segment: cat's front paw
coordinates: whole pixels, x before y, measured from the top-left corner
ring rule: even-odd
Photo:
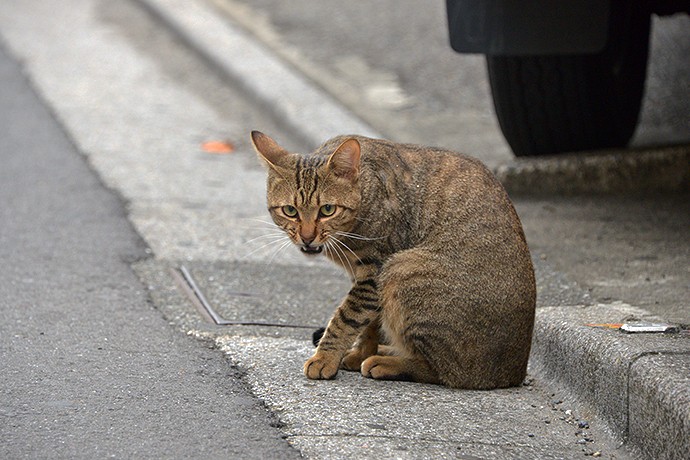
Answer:
[[[308,360],[306,362],[304,366],[304,374],[310,379],[331,379],[336,376],[340,363],[339,359],[333,356],[317,352]]]

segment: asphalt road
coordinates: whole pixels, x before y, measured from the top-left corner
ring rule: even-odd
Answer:
[[[237,371],[216,352],[175,332],[148,301],[146,290],[130,268],[130,262],[148,257],[146,247],[128,222],[122,202],[101,184],[51,113],[36,96],[16,64],[0,46],[0,203],[0,259],[4,263],[0,290],[0,343],[2,370],[0,381],[0,458],[168,458],[298,458],[299,454],[284,441],[275,420],[239,380]]]

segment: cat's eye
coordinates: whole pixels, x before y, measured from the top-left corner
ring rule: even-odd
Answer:
[[[331,204],[326,204],[322,206],[321,205],[319,212],[321,216],[327,217],[331,216],[335,213],[336,209],[336,206]]]
[[[297,209],[293,206],[289,205],[284,205],[281,209],[283,213],[284,214],[288,217],[292,218],[297,217],[298,213]]]

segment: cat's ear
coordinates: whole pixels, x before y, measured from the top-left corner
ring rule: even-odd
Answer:
[[[260,158],[267,166],[275,168],[281,164],[283,160],[289,156],[289,152],[284,149],[280,146],[270,137],[258,131],[251,131],[251,137],[252,143]]]
[[[331,155],[328,161],[328,167],[338,176],[347,178],[353,180],[357,178],[359,174],[361,148],[359,143],[356,139],[352,138],[343,142]]]

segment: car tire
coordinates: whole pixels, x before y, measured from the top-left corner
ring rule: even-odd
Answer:
[[[649,46],[650,14],[632,6],[624,11],[612,10],[607,45],[601,53],[589,55],[529,56],[487,56],[488,73],[496,113],[502,131],[516,156],[540,155],[625,146],[634,134],[643,95]]]

